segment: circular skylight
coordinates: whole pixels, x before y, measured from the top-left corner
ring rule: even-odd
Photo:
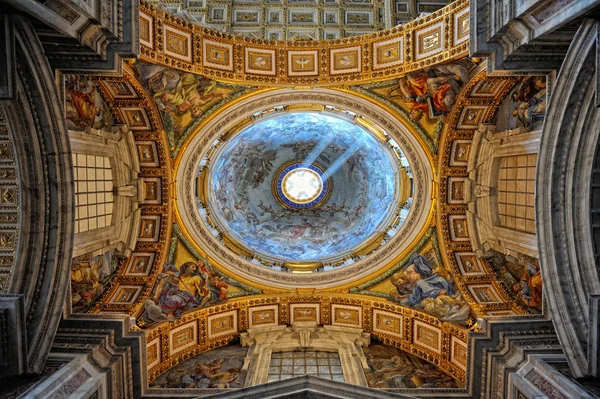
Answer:
[[[330,192],[331,181],[328,182],[324,177],[324,173],[318,166],[304,163],[293,163],[290,165],[285,165],[276,172],[273,178],[275,179],[273,186],[276,189],[274,195],[279,202],[286,207],[297,208],[308,208],[320,205],[323,201],[327,199]]]
[[[297,204],[304,204],[309,202],[316,198],[322,191],[323,187],[322,181],[319,174],[307,168],[298,168],[287,173],[283,178],[283,193],[286,198]]]

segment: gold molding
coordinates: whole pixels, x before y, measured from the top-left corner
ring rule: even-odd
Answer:
[[[324,86],[364,83],[391,79],[419,69],[450,61],[467,55],[469,50],[469,40],[454,44],[454,31],[460,28],[453,23],[455,15],[468,9],[468,0],[457,0],[444,8],[405,24],[379,32],[333,40],[301,41],[280,41],[250,38],[223,33],[185,21],[166,12],[144,1],[141,2],[141,18],[145,21],[153,21],[149,25],[152,41],[141,43],[140,56],[142,60],[199,74],[219,81],[271,87]],[[441,35],[438,50],[431,52],[419,52],[415,38],[436,24],[445,33]],[[273,74],[253,73],[254,69],[247,58],[248,50],[260,51],[267,57],[273,57],[268,61],[277,66]],[[396,41],[403,44],[402,63],[379,58],[381,53],[373,50],[381,43],[392,43]],[[341,51],[349,53],[356,58],[357,68],[349,68],[345,65],[335,65],[333,61]],[[176,55],[180,48],[166,48],[176,44],[167,40],[170,33],[178,37],[180,45],[193,49],[188,60]],[[300,70],[294,70],[289,63],[288,54],[293,54]],[[213,61],[207,60],[210,53]],[[311,59],[303,58],[303,53]]]

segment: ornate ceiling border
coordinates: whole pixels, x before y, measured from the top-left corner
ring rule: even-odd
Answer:
[[[468,54],[469,21],[468,0],[458,0],[444,8],[409,23],[376,33],[328,41],[279,41],[247,38],[223,33],[185,21],[143,1],[140,10],[140,29],[141,59],[195,73],[217,80],[246,84],[276,86],[320,86],[363,83],[392,78],[439,63],[462,57]],[[274,67],[265,69],[265,65]]]
[[[23,194],[21,182],[26,181],[27,177],[21,175],[14,140],[15,131],[18,126],[12,127],[8,120],[4,107],[0,103],[0,164],[2,168],[0,172],[0,294],[8,294],[12,285],[13,275],[19,263],[19,254],[17,250],[20,242]]]
[[[169,148],[164,130],[153,101],[135,77],[135,70],[124,64],[123,77],[91,77],[99,82],[98,89],[109,107],[117,123],[127,125],[133,134],[141,167],[139,177],[143,182],[143,203],[138,205],[141,210],[140,225],[131,227],[138,231],[138,239],[135,249],[129,258],[121,262],[99,301],[89,309],[87,313],[110,312],[123,312],[131,315],[137,312],[151,292],[168,254],[172,224],[172,213],[170,196],[171,180],[171,160],[169,156]],[[132,266],[138,258],[147,259],[145,272],[132,271]],[[124,83],[133,87],[133,93],[126,96],[119,94]],[[151,238],[147,238],[143,231],[150,227],[152,231]],[[146,149],[152,155],[151,160],[145,158]]]
[[[273,288],[288,290],[292,287],[307,287],[313,289],[329,289],[351,284],[356,285],[358,280],[365,280],[393,265],[396,261],[406,255],[426,232],[433,217],[434,203],[433,178],[433,161],[416,136],[392,113],[369,100],[348,92],[323,89],[303,90],[284,89],[264,92],[247,98],[221,110],[220,114],[201,126],[180,151],[174,167],[176,201],[175,214],[176,220],[188,240],[221,271],[229,274],[234,273],[237,279],[250,285],[257,286],[267,292],[272,292]],[[249,116],[282,104],[307,104],[328,105],[354,112],[372,121],[386,131],[401,147],[411,166],[414,179],[414,198],[410,213],[396,235],[372,253],[350,265],[330,271],[305,274],[299,274],[276,271],[250,262],[228,248],[210,232],[198,213],[194,185],[199,163],[211,149],[216,139],[220,138]]]
[[[465,198],[453,197],[452,184],[458,181],[466,181],[469,176],[467,161],[475,131],[480,124],[493,124],[500,105],[506,97],[519,81],[518,77],[489,77],[483,70],[466,85],[448,119],[440,143],[440,154],[438,167],[439,197],[437,204],[437,233],[444,262],[454,275],[455,282],[467,302],[479,317],[509,317],[517,315],[531,315],[528,311],[513,298],[502,285],[488,260],[476,256],[469,237],[471,233],[466,226],[468,207]],[[473,267],[477,271],[465,270],[459,259],[473,258]],[[471,108],[477,116],[474,121],[465,122],[465,115]],[[464,235],[457,234],[457,230],[461,224],[464,228]],[[483,86],[488,86],[488,91],[480,90]]]
[[[241,333],[252,327],[272,325],[290,325],[298,314],[308,315],[320,325],[339,325],[361,328],[385,344],[394,346],[434,364],[464,384],[467,378],[469,337],[467,328],[440,321],[435,317],[415,310],[404,308],[386,301],[360,295],[346,295],[343,299],[333,294],[301,296],[291,294],[265,295],[241,298],[222,304],[192,312],[173,322],[168,322],[146,330],[146,358],[149,382],[178,364],[199,354],[228,344]],[[437,388],[434,392],[443,392]]]

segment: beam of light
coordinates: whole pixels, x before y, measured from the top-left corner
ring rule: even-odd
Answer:
[[[330,140],[328,139],[322,139],[313,149],[311,152],[308,156],[303,162],[303,163],[311,165],[315,162],[316,158],[322,153],[330,142]]]
[[[359,141],[354,143],[346,150],[343,155],[342,155],[332,163],[324,173],[322,179],[325,181],[332,175],[352,156],[356,153],[359,148],[361,148],[363,143]]]

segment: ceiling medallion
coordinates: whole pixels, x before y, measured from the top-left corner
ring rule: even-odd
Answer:
[[[278,169],[273,178],[273,194],[277,201],[285,207],[292,209],[305,209],[318,207],[327,202],[332,192],[332,187],[333,183],[331,178],[326,179],[324,169],[315,163],[309,164],[302,162],[291,161]]]

